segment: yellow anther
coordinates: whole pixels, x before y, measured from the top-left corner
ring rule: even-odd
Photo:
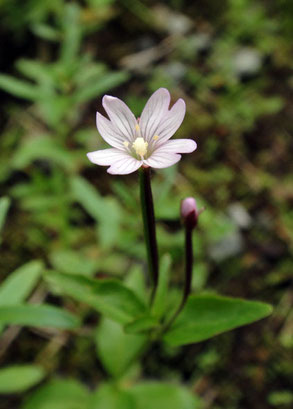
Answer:
[[[159,135],[154,135],[153,139],[156,140],[159,138]]]
[[[135,126],[135,130],[138,131],[140,131],[140,128],[138,122]]]
[[[126,148],[129,146],[129,142],[128,141],[124,141],[123,144]]]
[[[137,137],[133,144],[134,145],[132,145],[137,155],[142,156],[144,156],[147,152],[148,143],[144,141],[145,140],[141,137]]]

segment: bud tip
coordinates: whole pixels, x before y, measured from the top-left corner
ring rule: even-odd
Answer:
[[[188,228],[192,229],[197,226],[198,217],[200,213],[198,210],[196,201],[193,197],[189,197],[184,199],[181,201],[181,217],[184,225]]]

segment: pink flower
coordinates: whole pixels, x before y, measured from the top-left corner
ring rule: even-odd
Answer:
[[[90,161],[98,165],[106,166],[110,166],[107,171],[111,174],[128,174],[134,172],[143,165],[155,168],[166,168],[178,162],[181,158],[180,153],[189,153],[194,151],[197,146],[194,140],[188,139],[183,139],[169,140],[177,130],[181,124],[185,115],[185,102],[180,98],[169,111],[170,95],[167,89],[161,88],[154,92],[147,102],[141,115],[140,119],[137,120],[126,104],[116,97],[104,95],[102,103],[110,119],[107,119],[98,112],[96,119],[98,130],[103,138],[112,148],[95,151],[87,154]]]

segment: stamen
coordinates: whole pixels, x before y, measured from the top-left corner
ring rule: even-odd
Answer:
[[[157,140],[159,137],[159,135],[154,135],[153,140]]]
[[[135,129],[137,132],[141,130],[140,129],[138,122],[135,126]]]
[[[144,156],[147,152],[148,143],[144,141],[145,140],[141,137],[137,137],[133,144],[134,145],[132,145],[137,155],[142,156],[140,157]]]
[[[129,146],[129,142],[128,141],[124,141],[123,144],[126,148]]]

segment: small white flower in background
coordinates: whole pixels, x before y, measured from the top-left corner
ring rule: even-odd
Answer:
[[[185,115],[186,108],[183,99],[179,99],[169,111],[170,95],[167,89],[161,87],[150,97],[139,119],[136,118],[124,102],[115,97],[104,95],[102,103],[110,119],[107,119],[97,111],[97,127],[104,140],[114,148],[100,150],[88,153],[87,155],[90,161],[98,165],[109,166],[108,173],[113,174],[128,174],[134,172],[143,165],[155,168],[166,168],[178,162],[181,158],[180,153],[189,153],[194,151],[197,146],[194,140],[188,139],[183,139],[169,140],[177,130],[181,124]]]

